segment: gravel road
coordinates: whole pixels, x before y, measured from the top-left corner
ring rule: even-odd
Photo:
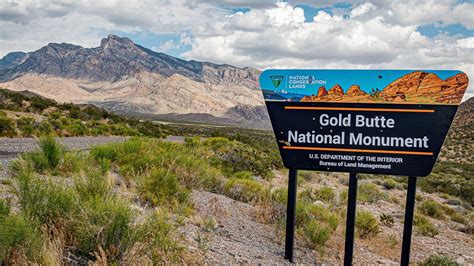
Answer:
[[[0,179],[6,175],[5,170],[9,162],[15,158],[21,153],[26,152],[30,152],[38,149],[37,138],[0,138]],[[57,138],[57,140],[69,150],[77,149],[78,150],[87,150],[91,147],[97,145],[113,142],[119,142],[123,141],[127,139],[126,137],[110,136],[105,137],[77,137]]]

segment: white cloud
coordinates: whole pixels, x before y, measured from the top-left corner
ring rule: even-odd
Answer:
[[[159,52],[166,52],[174,49],[178,49],[179,48],[179,44],[172,40],[167,40],[169,41],[166,41],[159,46],[158,47],[154,47],[150,48],[154,51]]]
[[[431,15],[415,10],[410,10],[411,5],[404,6],[394,5],[399,12],[406,11],[406,17],[399,21],[393,18],[397,13],[392,13],[392,17],[382,16],[378,6],[371,3],[365,3],[353,9],[349,17],[320,11],[314,18],[314,22],[305,22],[303,10],[288,3],[279,3],[273,7],[265,9],[255,9],[245,13],[237,13],[215,23],[197,28],[193,31],[194,39],[191,50],[182,54],[187,58],[246,66],[250,65],[261,69],[270,68],[354,68],[451,69],[459,69],[467,72],[469,76],[474,77],[474,49],[474,37],[461,39],[457,37],[441,35],[433,40],[422,35],[416,30],[419,25],[434,19]],[[434,15],[450,9],[449,5],[433,6]],[[474,93],[472,84],[469,91]],[[435,3],[425,3],[424,6]]]

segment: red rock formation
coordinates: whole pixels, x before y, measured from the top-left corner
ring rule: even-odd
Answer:
[[[310,102],[314,101],[311,99],[314,97],[310,96],[305,96],[301,98],[300,101],[301,102]]]
[[[436,74],[417,71],[405,75],[394,81],[385,87],[381,92],[385,99],[394,99],[398,93],[409,94],[413,95],[413,94],[432,97],[434,102],[449,103],[458,103],[461,101],[464,91],[467,89],[468,81],[466,74],[462,73],[457,74],[445,80],[441,80]]]
[[[346,93],[346,95],[351,96],[362,96],[368,94],[361,90],[359,85],[351,85],[349,89]]]
[[[419,86],[416,91],[418,93],[437,93],[441,91],[445,81],[439,78],[436,74],[430,73],[428,73],[428,74],[424,76]]]
[[[344,95],[344,91],[343,90],[339,84],[337,84],[333,86],[327,93],[328,95],[337,96],[342,96]]]
[[[324,86],[320,86],[322,87],[319,87],[317,94],[316,98],[317,97],[322,97],[327,95],[328,94],[326,88]]]
[[[394,95],[398,92],[403,92],[408,94],[412,93],[416,93],[417,90],[421,83],[423,79],[427,74],[426,72],[416,71],[411,73],[410,73],[403,76],[394,81],[385,87],[382,92],[384,94],[390,94]]]

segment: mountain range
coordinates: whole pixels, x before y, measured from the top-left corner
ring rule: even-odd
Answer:
[[[38,50],[29,53],[19,52],[9,53],[0,60],[0,87],[16,91],[28,90],[60,102],[69,102],[83,104],[93,104],[115,112],[140,116],[192,122],[228,124],[261,128],[269,128],[269,120],[265,111],[264,104],[258,85],[259,70],[247,67],[240,68],[224,64],[220,65],[206,62],[188,61],[153,51],[134,43],[130,39],[110,35],[102,40],[99,47],[88,48],[66,43],[51,43]]]

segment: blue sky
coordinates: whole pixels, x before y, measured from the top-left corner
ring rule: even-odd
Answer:
[[[51,42],[66,42],[88,47],[98,47],[101,39],[111,34],[128,37],[137,43],[158,52],[162,52],[184,59],[230,64],[241,67],[251,66],[262,70],[272,68],[343,69],[459,69],[474,78],[474,1],[445,0],[441,1],[427,0],[356,0],[352,1],[330,0],[289,0],[285,1],[265,0],[254,1],[246,0],[154,0],[109,0],[95,1],[92,6],[90,0],[9,0],[0,2],[0,58],[12,51],[33,51]],[[474,95],[474,90],[471,84],[466,95]]]

